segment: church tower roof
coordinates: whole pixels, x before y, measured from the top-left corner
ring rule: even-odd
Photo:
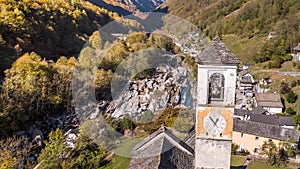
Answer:
[[[236,65],[240,63],[239,59],[231,52],[221,40],[219,37],[220,36],[216,36],[206,48],[197,56],[196,61],[198,64],[207,65]]]

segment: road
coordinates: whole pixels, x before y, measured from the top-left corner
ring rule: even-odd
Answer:
[[[278,70],[259,70],[262,72],[266,72],[277,73],[283,75],[291,76],[300,77],[300,71],[298,72],[281,72]]]

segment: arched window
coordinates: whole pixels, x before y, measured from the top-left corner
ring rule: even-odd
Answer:
[[[224,85],[225,79],[223,75],[219,73],[215,73],[211,75],[209,81],[209,101],[223,101],[224,99]]]

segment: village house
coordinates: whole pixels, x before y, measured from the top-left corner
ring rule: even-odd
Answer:
[[[243,64],[242,66],[242,70],[246,70],[254,66],[254,64]]]
[[[300,61],[300,43],[298,43],[298,45],[293,48],[294,54],[292,54],[294,58],[295,61]]]
[[[251,111],[236,109],[235,108],[234,117],[236,119],[247,121],[250,121],[260,123],[278,126],[282,128],[285,128],[294,129],[296,125],[295,124],[293,117],[289,116],[283,116],[273,115],[261,107],[256,107]]]
[[[251,154],[256,154],[257,156],[260,150],[260,149],[264,143],[265,142],[270,140],[271,139],[278,147],[280,143],[284,142],[288,142],[292,140],[294,140],[298,145],[300,134],[299,130],[295,130],[287,128],[285,128],[275,125],[251,121],[247,121],[236,119],[234,119],[233,139],[233,143],[238,145],[239,147],[239,151],[243,152],[247,151]]]
[[[239,90],[248,91],[252,93],[255,85],[255,82],[253,76],[246,70],[241,70],[243,71],[239,72],[238,79],[238,86]]]
[[[256,92],[259,93],[265,93],[269,91],[270,90],[268,85],[272,83],[272,82],[271,78],[267,77],[268,78],[264,78],[260,79],[256,85],[257,85],[256,88]]]
[[[281,101],[281,97],[280,96],[278,93],[255,93],[255,107],[261,106],[262,108],[266,110],[271,114],[283,113],[283,109],[284,107]]]

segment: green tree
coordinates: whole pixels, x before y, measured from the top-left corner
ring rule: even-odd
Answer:
[[[297,99],[297,95],[291,90],[288,94],[287,97],[287,101],[290,103],[295,103]]]
[[[295,115],[296,113],[293,108],[289,107],[288,109],[287,107],[286,113],[290,114],[291,115]]]
[[[91,139],[90,139],[88,135],[81,130],[80,133],[79,137],[76,141],[75,147],[68,158],[69,159],[64,162],[64,168],[82,169],[89,168],[100,168],[101,164],[102,166],[105,161],[104,158],[105,158],[108,152],[105,150]]]
[[[42,150],[40,155],[38,159],[39,163],[43,162],[41,163],[44,164],[39,167],[42,169],[54,169],[52,168],[62,169],[63,167],[63,162],[66,158],[68,151],[65,144],[65,137],[62,131],[63,130],[57,129],[52,131],[51,131],[49,135],[49,141],[45,141],[45,148]]]
[[[236,154],[237,151],[239,147],[239,145],[238,145],[234,143],[233,142],[231,149],[231,154]]]
[[[141,118],[141,122],[146,123],[147,123],[152,121],[154,117],[154,115],[151,110],[146,110],[143,114]]]
[[[261,148],[261,154],[266,155],[267,155],[268,159],[268,162],[272,165],[276,165],[280,164],[280,159],[278,153],[279,155],[279,151],[278,148],[274,142],[270,139],[268,141],[264,141],[264,142]]]

